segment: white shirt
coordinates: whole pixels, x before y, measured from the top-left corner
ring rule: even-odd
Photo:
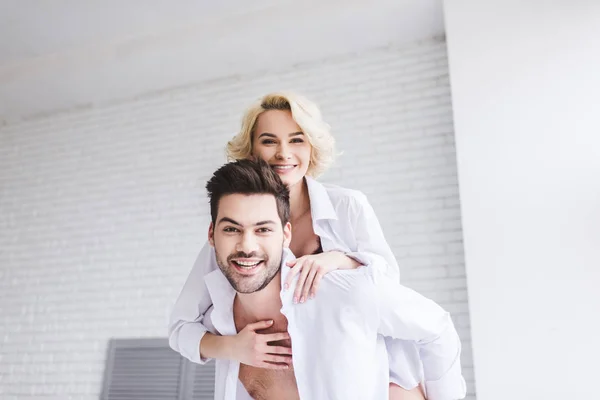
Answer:
[[[322,247],[325,252],[335,250],[341,251],[373,269],[386,276],[390,284],[396,284],[399,280],[399,269],[395,258],[385,239],[374,211],[365,196],[361,192],[332,185],[324,185],[306,176],[311,206],[314,233],[320,237]],[[414,342],[386,338],[385,342],[389,357],[389,373],[388,382],[393,382],[407,389],[413,388],[425,379],[429,400],[464,398],[465,385],[460,372],[460,343],[451,343],[447,346],[439,346],[444,360],[438,368],[431,368],[432,363],[439,362],[434,358],[428,359],[419,354],[419,349]],[[212,325],[207,312],[214,302],[205,284],[205,276],[218,269],[213,249],[207,243],[200,253],[172,311],[169,327],[169,343],[173,349],[193,362],[202,364],[207,361],[200,358],[199,343],[208,329],[206,325]],[[439,319],[437,315],[420,315],[423,319]],[[236,333],[235,330],[230,332],[220,331],[223,335]],[[432,370],[445,371],[440,373],[427,373]],[[422,361],[429,364],[429,368],[424,368]],[[360,294],[355,292],[354,296],[359,300]],[[227,361],[217,360],[217,365]],[[321,296],[321,288],[315,299]],[[428,381],[437,383],[428,385]],[[359,362],[357,357],[353,362]]]
[[[369,266],[353,270],[333,271],[324,277],[317,297],[302,304],[292,304],[293,290],[280,291],[281,313],[286,317],[292,344],[292,357],[300,399],[307,400],[350,399],[389,399],[389,365],[384,336],[395,340],[410,341],[418,347],[426,363],[426,375],[444,376],[441,385],[455,384],[457,397],[439,397],[440,382],[430,381],[425,383],[429,399],[456,399],[464,396],[464,382],[460,370],[460,364],[446,354],[460,352],[460,342],[448,314],[435,303],[389,279]],[[208,313],[212,322],[207,324],[214,334],[236,334],[233,313],[233,304],[236,293],[220,270],[216,270],[206,276],[205,283],[213,301],[213,306]],[[234,400],[246,400],[250,398],[239,379],[239,361],[216,360],[215,399]],[[290,270],[284,266],[280,276],[282,284]],[[293,255],[286,249],[283,262],[293,259]],[[448,375],[455,381],[450,383]]]

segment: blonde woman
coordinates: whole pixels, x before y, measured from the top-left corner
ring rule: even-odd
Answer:
[[[226,146],[229,160],[260,158],[268,162],[290,189],[290,211],[292,230],[290,249],[297,257],[296,261],[287,265],[292,269],[284,289],[294,290],[294,301],[303,303],[316,295],[322,276],[336,269],[352,269],[363,265],[382,269],[390,279],[399,280],[399,269],[395,258],[385,239],[377,218],[367,199],[361,192],[320,183],[315,179],[330,166],[334,159],[334,140],[316,105],[301,96],[291,93],[271,93],[248,109],[243,118],[241,130]],[[273,332],[268,321],[262,321],[250,324],[236,335],[220,336],[208,332],[207,325],[211,324],[207,319],[212,302],[203,283],[204,276],[217,268],[213,250],[207,243],[200,253],[173,310],[169,327],[169,340],[172,348],[193,362],[204,363],[212,358],[235,360],[251,366],[272,369],[286,369],[291,363],[291,349],[268,343],[289,338],[286,332]],[[390,399],[424,399],[420,385],[422,379],[431,399],[460,398],[462,376],[456,377],[455,370],[460,371],[459,353],[444,357],[453,361],[450,365],[436,366],[435,371],[426,371],[423,377],[417,346],[412,342],[386,340],[390,362]],[[289,284],[297,273],[299,277],[296,287],[290,289]],[[270,333],[257,333],[265,330]]]

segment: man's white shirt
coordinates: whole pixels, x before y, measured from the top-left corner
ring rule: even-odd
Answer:
[[[374,268],[362,267],[355,270],[334,271],[324,276],[317,297],[302,304],[293,304],[293,290],[281,291],[281,313],[288,319],[288,329],[292,342],[292,357],[299,394],[302,400],[353,399],[389,399],[390,366],[384,337],[399,345],[391,347],[393,351],[402,351],[413,346],[423,362],[424,381],[428,400],[451,400],[465,397],[466,388],[460,365],[460,342],[448,313],[432,301],[378,273]],[[236,334],[233,312],[233,304],[236,292],[219,269],[206,275],[205,284],[214,304],[205,315],[205,324],[214,334],[229,335]],[[239,381],[239,361],[216,360],[215,399],[232,400],[251,399]],[[283,265],[280,276],[282,286],[289,269]],[[294,258],[286,248],[283,263]],[[390,353],[392,363],[395,355]]]

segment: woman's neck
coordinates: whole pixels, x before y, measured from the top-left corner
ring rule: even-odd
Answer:
[[[289,188],[290,192],[290,218],[292,223],[296,220],[300,218],[310,210],[310,201],[307,184],[304,178],[302,180]]]

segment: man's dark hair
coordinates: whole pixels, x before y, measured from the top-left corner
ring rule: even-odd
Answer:
[[[282,226],[289,222],[290,211],[289,196],[289,191],[287,187],[281,180],[277,173],[263,160],[255,161],[244,159],[225,164],[213,173],[206,186],[210,202],[212,223],[216,224],[219,203],[221,198],[226,195],[235,194],[270,194],[274,196],[276,201],[278,213],[282,223]]]

